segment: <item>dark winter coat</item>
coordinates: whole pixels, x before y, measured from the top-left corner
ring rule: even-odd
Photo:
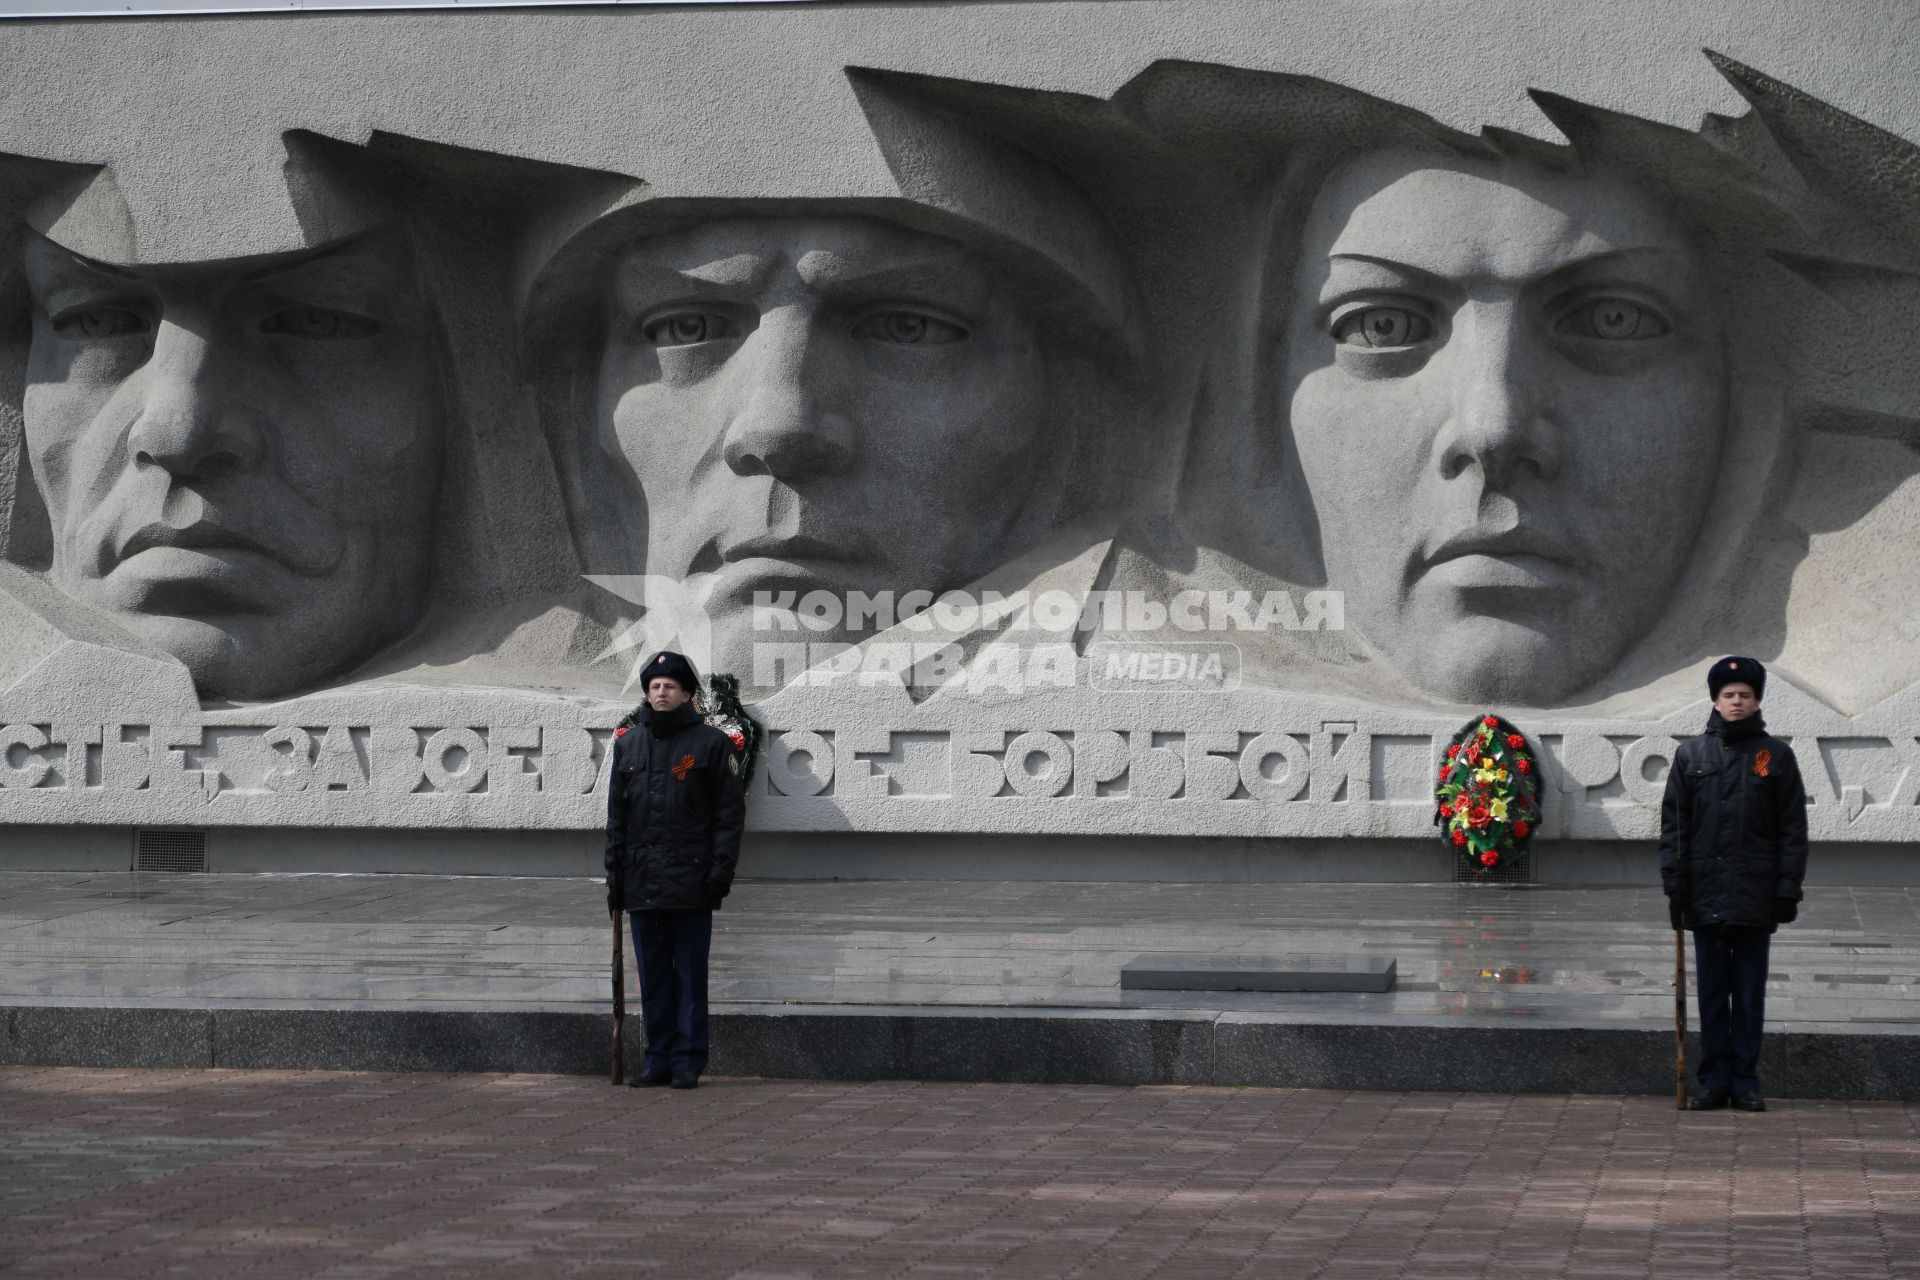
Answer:
[[[1661,875],[1666,892],[1684,902],[1686,928],[1718,924],[1775,927],[1775,899],[1800,900],[1808,850],[1805,790],[1793,751],[1785,742],[1768,735],[1758,714],[1728,725],[1715,711],[1704,734],[1680,743],[1668,776],[1661,810]]]
[[[609,784],[606,859],[609,911],[652,909],[713,909],[731,888],[738,859],[746,806],[739,759],[728,736],[701,721],[690,702],[666,714],[643,708],[640,724],[616,738]]]

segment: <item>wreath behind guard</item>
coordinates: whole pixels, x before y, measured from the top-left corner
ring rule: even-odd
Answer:
[[[1435,823],[1442,827],[1443,835],[1475,873],[1484,874],[1525,850],[1540,819],[1538,771],[1534,753],[1525,736],[1501,717],[1489,714],[1469,722],[1452,738],[1438,776]]]
[[[707,724],[722,731],[733,743],[739,766],[738,771],[743,778],[750,777],[762,734],[761,726],[746,710],[739,697],[737,677],[726,673],[714,673],[694,695],[695,710]],[[615,725],[616,737],[640,724],[641,707],[637,706]]]

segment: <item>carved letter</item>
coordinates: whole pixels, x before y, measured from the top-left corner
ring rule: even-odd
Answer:
[[[1029,797],[1054,797],[1064,793],[1072,781],[1073,757],[1070,746],[1061,735],[1045,731],[1022,733],[1009,744],[1003,761],[1006,778],[1016,794]],[[1044,770],[1033,769],[1032,758],[1043,755],[1047,762]]]
[[[268,789],[278,793],[295,793],[304,791],[310,786],[312,777],[312,738],[304,728],[285,726],[267,731],[262,740],[272,751],[276,766],[264,776],[263,782]],[[285,752],[279,751],[280,746],[288,748]]]
[[[471,728],[457,727],[440,730],[429,739],[424,749],[422,763],[426,778],[436,790],[457,793],[470,793],[479,789],[487,778],[487,745],[483,737]],[[449,768],[446,759],[456,751],[460,752],[457,769]]]
[[[1254,799],[1270,803],[1293,802],[1305,789],[1310,777],[1311,759],[1305,746],[1290,734],[1270,733],[1256,736],[1239,755],[1240,780]],[[1276,758],[1284,762],[1285,772],[1276,776],[1267,773],[1267,761]]]
[[[26,724],[0,727],[0,787],[12,789],[26,789],[38,787],[51,771],[51,766],[37,753],[50,743],[46,733],[37,726]],[[15,751],[23,752],[22,763],[15,765],[12,758]]]

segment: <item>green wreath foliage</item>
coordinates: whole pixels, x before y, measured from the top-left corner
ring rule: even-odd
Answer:
[[[1485,874],[1525,850],[1540,821],[1539,776],[1536,756],[1525,736],[1501,716],[1486,714],[1467,723],[1450,741],[1436,788],[1435,823],[1441,827],[1443,836],[1476,873]]]

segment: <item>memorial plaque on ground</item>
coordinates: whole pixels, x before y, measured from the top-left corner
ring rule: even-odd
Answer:
[[[1210,953],[1156,953],[1137,956],[1121,968],[1122,990],[1297,992],[1384,992],[1392,990],[1396,979],[1396,961],[1392,957],[1339,955],[1225,955]]]

